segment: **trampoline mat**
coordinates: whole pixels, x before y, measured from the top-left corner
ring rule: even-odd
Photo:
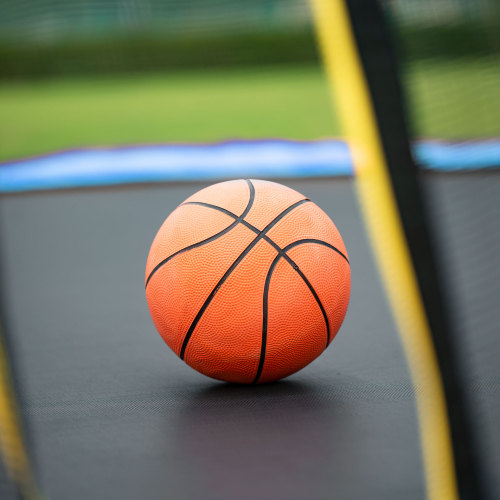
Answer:
[[[413,391],[402,349],[378,278],[354,194],[352,179],[284,181],[312,199],[332,217],[344,238],[352,266],[352,300],[343,326],[329,349],[307,368],[283,381],[261,386],[235,386],[211,380],[190,369],[170,351],[154,328],[144,295],[144,269],[149,246],[162,221],[178,204],[205,184],[170,184],[26,194],[1,198],[5,279],[11,333],[16,343],[16,353],[42,486],[49,499],[235,499],[351,499],[424,498],[425,490]],[[482,390],[476,393],[491,435],[484,452],[498,466],[498,432],[491,423],[499,404],[491,402],[500,378],[496,361],[485,373],[472,369]],[[429,182],[438,202],[450,186],[447,176],[430,176]],[[454,209],[439,209],[439,224],[456,224]],[[499,176],[474,174],[476,180],[489,185]],[[487,333],[490,351],[500,343],[490,328]],[[497,306],[491,319],[499,324]],[[479,288],[473,300],[484,300]],[[469,176],[461,176],[464,187]]]

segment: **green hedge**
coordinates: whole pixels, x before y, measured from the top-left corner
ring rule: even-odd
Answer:
[[[220,36],[170,39],[138,33],[130,35],[121,35],[105,39],[67,40],[63,43],[51,45],[13,45],[0,42],[0,78],[17,77],[35,77],[59,75],[130,72],[163,71],[191,68],[225,67],[239,65],[258,65],[315,61],[317,57],[314,38],[311,32],[291,32],[240,34]]]
[[[395,25],[394,36],[400,52],[400,56],[403,60],[428,59],[433,58],[437,59],[474,58],[500,53],[500,31],[494,25],[489,26],[484,23],[463,24],[451,24],[431,26],[399,26]]]
[[[184,38],[167,38],[158,34],[138,33],[124,33],[104,38],[71,39],[52,44],[19,44],[0,40],[0,79],[15,78],[33,78],[59,75],[100,74],[127,72],[163,71],[191,68],[208,68],[234,66],[250,66],[286,63],[302,63],[317,62],[318,54],[312,29],[292,32],[263,32]],[[463,25],[427,27],[395,27],[397,48],[405,61],[426,58],[442,58],[473,57],[499,52],[498,34],[479,25]]]

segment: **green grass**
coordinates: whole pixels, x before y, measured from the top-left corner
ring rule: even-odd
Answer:
[[[297,139],[310,139],[338,132],[338,126],[331,113],[326,83],[317,69],[311,67],[261,71],[229,71],[134,77],[122,77],[51,81],[0,86],[0,142],[1,158],[5,159],[40,153],[67,147],[149,142],[208,141],[230,138],[285,137]]]
[[[212,141],[232,138],[284,137],[294,139],[310,139],[341,134],[338,121],[332,112],[326,82],[321,69],[314,67],[291,67],[258,70],[229,70],[214,72],[188,72],[172,75],[153,75],[121,77],[64,79],[33,82],[0,84],[0,161],[72,147],[164,142]],[[471,62],[467,64],[417,64],[405,73],[418,135],[445,138],[456,138],[499,135],[498,122],[500,101],[499,84],[500,70],[487,62]]]

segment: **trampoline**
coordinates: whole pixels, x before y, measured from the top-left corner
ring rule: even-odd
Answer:
[[[343,137],[300,141],[283,139],[235,140],[209,144],[165,144],[77,149],[0,164],[0,262],[2,293],[0,343],[0,498],[10,499],[229,500],[417,499],[444,500],[500,498],[500,373],[499,302],[500,234],[498,230],[500,181],[500,141],[477,132],[441,136],[463,138],[458,142],[425,139],[411,143],[398,69],[382,6],[379,2],[313,0],[311,13],[331,96],[335,95]],[[144,291],[145,260],[154,235],[167,216],[191,194],[216,181],[236,178],[264,178],[281,182],[316,202],[336,223],[348,250],[352,281],[350,305],[342,328],[328,349],[310,365],[286,379],[268,384],[241,386],[208,379],[184,364],[163,342],[150,317]],[[425,31],[408,32],[405,39],[425,42],[420,49],[427,59]],[[440,114],[451,106],[439,95],[434,101]],[[478,107],[474,120],[480,124],[484,109]],[[210,115],[199,119],[210,129]],[[453,126],[444,112],[441,122]]]
[[[173,355],[156,331],[148,313],[143,287],[145,261],[151,240],[164,218],[185,198],[208,183],[191,182],[93,188],[4,195],[1,200],[5,285],[11,335],[16,339],[16,353],[41,481],[48,498],[152,499],[157,498],[224,499],[423,498],[425,494],[413,390],[402,349],[375,268],[353,190],[351,177],[279,180],[306,195],[324,209],[341,230],[352,264],[352,296],[345,323],[329,349],[307,368],[285,380],[265,386],[245,387],[216,382],[197,373]],[[499,396],[500,370],[498,363],[499,286],[491,272],[499,266],[499,239],[495,219],[500,173],[492,172],[424,174],[445,259],[459,313],[459,331],[481,439],[481,450],[495,491],[500,491],[496,470],[500,467]],[[465,237],[472,227],[483,243],[483,259],[474,259],[475,243]]]

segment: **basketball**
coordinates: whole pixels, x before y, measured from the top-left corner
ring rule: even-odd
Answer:
[[[224,381],[249,384],[270,382],[289,376],[306,366],[325,350],[338,332],[347,311],[350,292],[350,266],[344,243],[334,223],[318,206],[297,191],[273,182],[261,180],[233,180],[212,185],[197,192],[182,203],[168,216],[155,237],[147,259],[145,284],[147,301],[153,321],[159,333],[172,350],[192,368],[210,377]]]

